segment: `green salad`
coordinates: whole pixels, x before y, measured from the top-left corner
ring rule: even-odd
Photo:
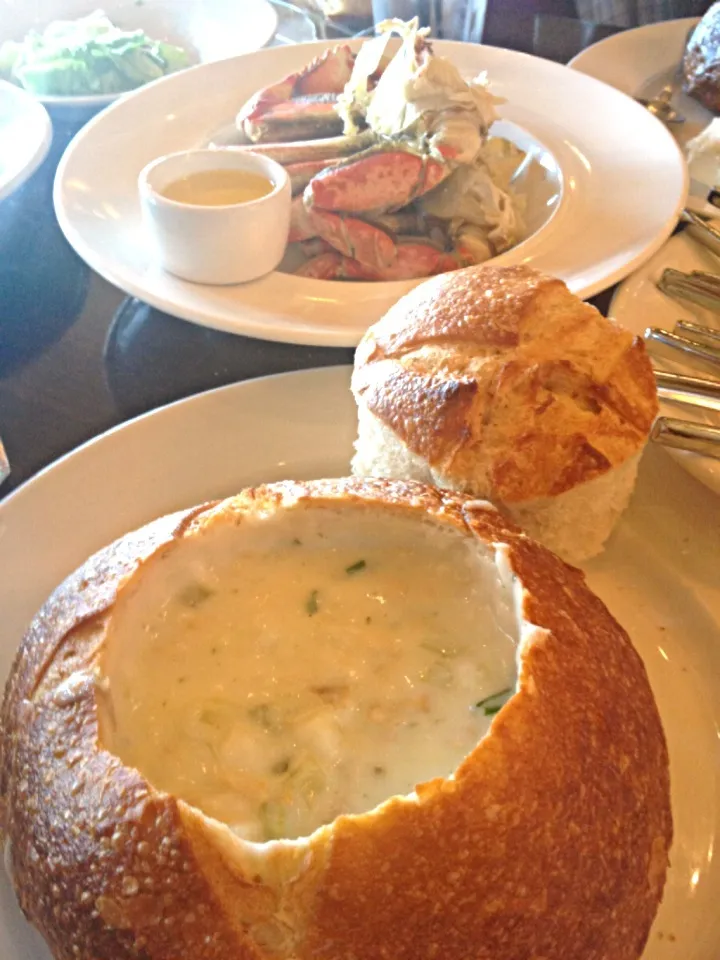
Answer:
[[[22,42],[7,41],[0,46],[0,77],[12,81],[39,96],[80,96],[123,93],[190,65],[184,49],[149,38],[143,30],[124,30],[114,25],[102,11],[97,11],[76,21],[54,21],[43,32],[31,31]]]

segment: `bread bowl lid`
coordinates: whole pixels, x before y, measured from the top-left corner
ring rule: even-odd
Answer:
[[[433,469],[441,484],[459,485],[496,501],[513,504],[560,495],[621,465],[643,449],[658,408],[654,376],[642,340],[573,295],[561,281],[522,265],[511,267],[475,266],[427,280],[391,307],[386,316],[367,331],[356,352],[352,386],[356,401]]]

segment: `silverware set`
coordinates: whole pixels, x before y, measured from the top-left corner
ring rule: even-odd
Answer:
[[[659,397],[673,402],[720,412],[720,329],[692,321],[678,319],[672,331],[652,326],[646,329],[644,339],[651,355],[691,366],[707,376],[656,370],[655,375]],[[652,430],[651,440],[666,446],[679,448],[720,460],[720,427],[682,419],[659,417]],[[685,272],[667,268],[656,285],[662,292],[673,298],[690,302],[710,311],[720,313],[720,277],[704,271]],[[720,231],[687,209],[683,218],[689,223],[688,231],[716,254],[720,255]]]
[[[672,98],[676,92],[672,85],[665,85],[657,94],[650,98],[645,98],[637,97],[636,100],[650,112],[665,124],[680,124],[685,121],[685,117],[676,110],[672,103]]]
[[[682,359],[708,368],[711,373],[720,372],[720,337],[716,331],[698,324],[690,324],[679,320],[672,331],[654,327],[647,328],[645,332],[645,340],[651,352],[662,353],[675,360]],[[659,348],[669,348],[664,350]]]

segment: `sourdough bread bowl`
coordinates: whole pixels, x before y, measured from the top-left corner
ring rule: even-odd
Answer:
[[[655,380],[642,340],[569,292],[564,283],[523,266],[505,267],[481,266],[431,278],[400,299],[378,323],[370,327],[357,348],[351,387],[358,407],[358,436],[351,470],[356,475],[418,480],[492,500],[533,536],[569,562],[578,563],[599,553],[633,492],[639,459],[658,409]]]
[[[98,553],[58,588],[31,624],[8,680],[2,713],[0,818],[12,880],[25,916],[42,932],[57,960],[223,960],[295,958],[299,960],[566,959],[638,960],[662,894],[672,833],[666,744],[643,665],[626,634],[576,571],[518,530],[487,503],[416,484],[348,479],[270,485],[158,520]],[[408,755],[407,777],[425,769],[425,778],[378,802],[361,791],[343,797],[348,815],[306,796],[299,813],[259,838],[243,801],[260,796],[261,766],[290,777],[296,756],[281,770],[274,752],[298,700],[264,698],[294,681],[316,683],[331,719],[314,742],[337,799],[363,763]],[[214,767],[195,777],[199,737],[193,698],[204,692],[218,716],[223,683],[235,697],[249,676],[239,728],[256,719],[258,751],[240,737],[249,761],[223,759],[239,807],[226,806],[225,822],[207,814],[218,798]],[[480,732],[465,755],[460,736],[443,761],[428,731],[453,712]],[[511,689],[484,696],[498,662],[514,674]],[[286,743],[303,746],[308,729],[296,722]],[[410,685],[414,700],[400,702],[399,687]],[[427,749],[410,749],[417,728]],[[172,763],[178,749],[188,764],[184,770]],[[263,649],[267,655],[260,673],[255,662]]]

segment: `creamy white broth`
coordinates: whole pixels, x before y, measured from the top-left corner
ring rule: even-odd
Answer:
[[[293,509],[274,517],[215,527],[145,568],[119,601],[112,619],[102,663],[101,736],[104,745],[160,788],[179,796],[253,841],[306,835],[342,813],[363,813],[394,795],[411,793],[418,782],[450,774],[481,738],[515,683],[516,630],[509,585],[501,584],[493,560],[475,540],[453,530],[370,509]]]

